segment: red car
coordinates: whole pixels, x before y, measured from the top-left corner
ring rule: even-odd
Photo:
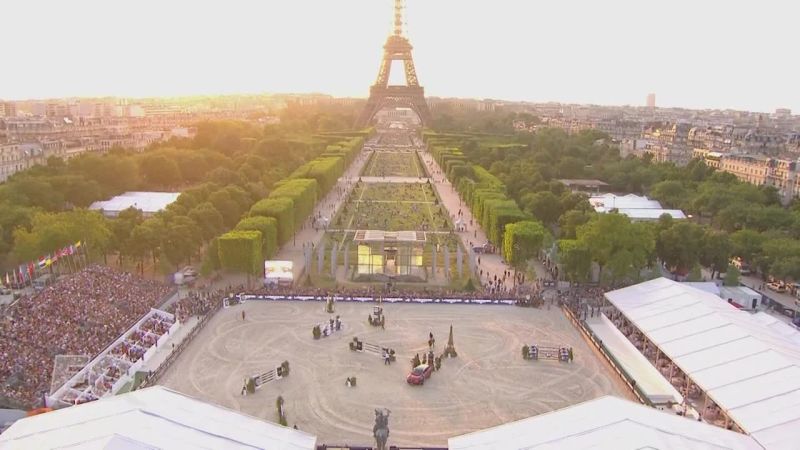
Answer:
[[[407,378],[407,383],[412,384],[419,385],[423,385],[426,378],[430,378],[432,371],[432,366],[425,364],[420,364],[412,370],[409,374]]]

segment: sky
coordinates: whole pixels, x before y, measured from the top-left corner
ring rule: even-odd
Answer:
[[[644,105],[648,93],[655,92],[657,106],[732,109],[769,112],[785,106],[800,114],[800,27],[796,27],[800,2],[785,0],[673,0],[666,2],[643,0],[406,0],[406,34],[411,40],[418,77],[428,96],[621,105]],[[0,98],[15,99],[90,96],[133,97],[275,92],[317,92],[340,96],[366,97],[376,78],[384,42],[392,28],[392,0],[26,0],[2,2],[3,44],[0,54]]]

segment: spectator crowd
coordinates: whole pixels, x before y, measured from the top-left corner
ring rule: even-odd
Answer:
[[[104,266],[92,265],[77,273],[61,279],[33,296],[23,297],[7,311],[0,320],[0,380],[3,384],[1,395],[18,405],[33,406],[49,388],[54,356],[62,354],[96,355],[137,322],[150,308],[158,306],[170,291],[170,287],[160,282],[145,280],[127,272],[120,272]]]

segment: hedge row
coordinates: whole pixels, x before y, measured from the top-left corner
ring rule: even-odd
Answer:
[[[314,136],[318,140],[332,142],[326,146],[323,154],[301,166],[287,177],[275,183],[272,191],[266,199],[262,199],[251,207],[249,217],[265,217],[275,219],[277,232],[277,244],[272,248],[270,242],[264,242],[262,246],[266,254],[277,252],[278,245],[282,245],[290,240],[297,229],[312,213],[317,201],[330,191],[344,172],[347,164],[354,159],[362,147],[364,140],[362,133],[352,133],[342,136]]]
[[[544,225],[537,221],[522,221],[514,223],[510,223],[506,225],[502,250],[504,259],[516,267],[522,266],[523,262],[535,257],[538,252],[548,243],[550,235]]]
[[[294,215],[293,209],[295,203],[289,198],[283,196],[278,198],[268,198],[260,200],[251,207],[249,215],[254,216],[271,217],[277,221],[277,228],[278,244],[282,245],[290,240],[295,230]]]
[[[248,231],[236,230],[224,234],[218,238],[218,251],[220,264],[223,269],[231,271],[256,274],[260,273],[262,269],[263,258],[262,251],[262,239],[261,232],[257,231]]]
[[[504,243],[504,231],[507,225],[529,218],[505,192],[505,186],[502,181],[480,166],[469,163],[458,148],[433,146],[431,150],[433,157],[446,172],[448,177],[471,210],[473,215],[486,232],[489,240],[499,246]]]
[[[273,257],[277,253],[278,242],[277,237],[278,229],[277,221],[274,217],[253,216],[242,219],[236,226],[234,230],[247,231],[258,231],[261,233],[262,245],[262,253],[264,257],[268,259]]]
[[[270,193],[268,198],[289,198],[293,201],[294,215],[294,225],[301,224],[312,212],[317,202],[318,184],[315,179],[307,178],[297,178],[293,179],[285,179],[275,183],[273,191]]]

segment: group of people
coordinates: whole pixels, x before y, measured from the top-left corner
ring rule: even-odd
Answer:
[[[37,294],[19,299],[0,319],[0,380],[6,381],[1,394],[14,403],[26,406],[35,404],[43,392],[49,391],[54,359],[56,355],[96,355],[138,321],[152,307],[158,306],[172,289],[164,283],[140,278],[130,273],[117,271],[105,266],[91,265],[81,271],[63,278]]]
[[[220,300],[224,295],[224,291],[205,289],[191,290],[186,297],[181,298],[166,308],[167,312],[173,312],[177,317],[179,322],[186,322],[190,317],[197,316],[203,316],[215,308]]]

